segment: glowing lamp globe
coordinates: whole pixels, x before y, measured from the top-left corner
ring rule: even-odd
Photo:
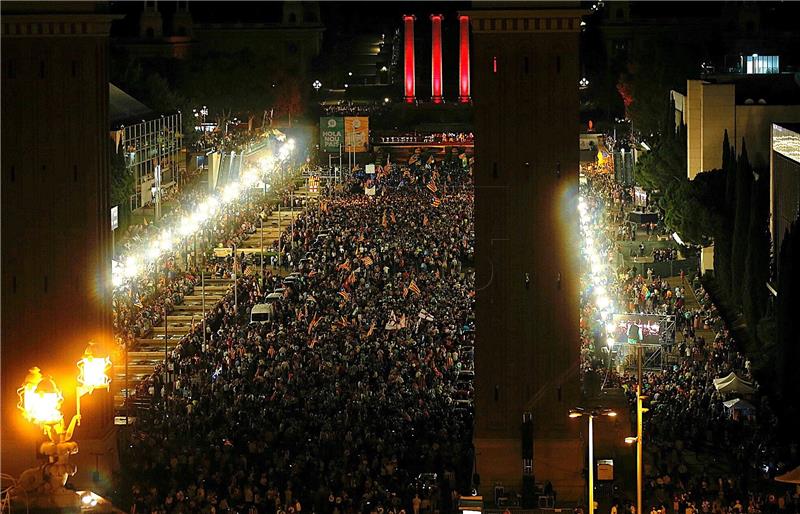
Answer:
[[[19,402],[17,406],[29,422],[44,427],[60,423],[63,419],[60,409],[64,398],[51,377],[44,377],[38,367],[33,367],[29,371],[24,383],[17,391],[19,398]]]
[[[90,393],[97,388],[108,389],[111,380],[108,374],[112,364],[110,358],[106,357],[95,357],[93,353],[92,343],[87,348],[82,359],[77,364],[80,371],[78,377],[78,382],[81,387]]]

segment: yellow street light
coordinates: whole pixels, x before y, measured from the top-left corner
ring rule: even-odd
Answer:
[[[90,342],[85,351],[83,357],[77,364],[79,370],[79,374],[77,378],[78,384],[76,392],[76,416],[78,425],[80,425],[81,416],[80,411],[80,405],[81,397],[87,394],[91,394],[95,389],[99,388],[109,390],[111,378],[107,375],[112,365],[110,357],[95,357],[93,349],[94,343]]]
[[[569,410],[569,418],[588,417],[588,432],[589,430],[588,444],[589,474],[588,478],[589,484],[589,514],[594,514],[595,509],[594,504],[594,453],[593,430],[593,418],[600,416],[616,417],[617,413],[615,411],[605,408],[586,409],[579,407]]]
[[[98,357],[94,356],[93,343],[90,343],[87,347],[82,358],[77,365],[79,369],[78,382],[81,388],[88,393],[92,393],[95,388],[102,388],[108,390],[111,380],[107,373],[111,368],[112,364],[109,357]]]
[[[59,424],[63,421],[63,416],[60,410],[64,398],[51,377],[44,377],[38,367],[33,367],[29,371],[24,383],[17,391],[20,399],[17,406],[22,412],[26,420],[41,427],[46,431],[48,426]]]

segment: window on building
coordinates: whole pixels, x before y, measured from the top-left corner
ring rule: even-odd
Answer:
[[[779,56],[766,56],[755,54],[747,56],[746,61],[746,74],[772,74],[780,72],[779,60]]]

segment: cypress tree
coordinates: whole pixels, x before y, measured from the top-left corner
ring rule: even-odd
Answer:
[[[736,198],[731,258],[730,296],[733,306],[741,307],[741,287],[736,287],[736,283],[741,285],[745,269],[744,263],[748,244],[747,238],[750,218],[751,190],[751,185],[753,181],[752,171],[747,154],[746,146],[743,139],[742,146],[742,152],[739,157],[736,174]]]
[[[727,129],[724,134],[722,149],[722,166],[725,176],[725,200],[721,226],[718,229],[718,233],[714,234],[714,263],[715,275],[720,286],[726,295],[730,295],[731,287],[731,257],[734,207],[735,191],[735,178],[736,164],[735,157],[730,146]]]
[[[735,205],[735,190],[736,160],[735,151],[730,144],[727,130],[725,129],[722,152],[723,152],[722,165],[726,178],[725,205],[727,210],[726,215],[733,216]]]
[[[757,346],[758,342],[757,326],[762,317],[766,313],[768,300],[766,287],[766,283],[769,278],[769,254],[770,238],[768,233],[769,195],[766,177],[762,176],[757,180],[753,182],[749,223],[747,241],[748,245],[745,261],[745,272],[743,281],[742,304],[745,319],[752,344]],[[753,346],[751,350],[756,351],[757,347]]]

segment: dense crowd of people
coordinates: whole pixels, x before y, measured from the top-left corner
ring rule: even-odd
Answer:
[[[281,238],[299,279],[290,281],[269,274],[261,281],[247,269],[257,264],[242,258],[243,273],[238,276],[238,311],[231,291],[209,312],[207,339],[198,325],[174,350],[165,369],[160,368],[140,386],[140,397],[152,396],[151,408],[139,411],[132,444],[126,456],[125,479],[136,512],[242,512],[297,513],[303,509],[326,513],[454,511],[459,491],[468,489],[471,477],[471,409],[469,395],[470,350],[474,342],[473,201],[469,173],[452,174],[434,164],[415,166],[386,165],[379,176],[352,180],[342,193],[322,199],[318,207],[304,212]],[[284,292],[270,323],[247,323],[249,310],[277,287]],[[214,262],[215,270],[232,266],[231,258]]]
[[[787,462],[797,460],[797,446],[780,446],[775,433],[776,421],[767,398],[761,395],[751,373],[751,362],[744,356],[698,276],[690,282],[681,274],[679,286],[671,286],[665,277],[654,276],[650,268],[644,276],[622,266],[608,287],[620,310],[630,313],[676,315],[677,342],[662,349],[668,356],[664,369],[643,372],[643,393],[648,399],[649,411],[645,417],[645,444],[649,457],[646,467],[645,505],[655,513],[691,514],[698,511],[720,514],[795,512],[799,505],[798,496],[785,487],[776,487],[771,479]],[[607,354],[599,351],[605,338],[603,327],[597,322],[597,308],[586,293],[581,302],[582,368],[585,377],[603,373],[606,386],[622,387],[635,410],[636,375],[619,367],[614,369]],[[595,174],[584,191],[597,232],[603,234],[600,251],[610,262],[614,247],[614,238],[626,234],[619,230],[631,197],[610,177]],[[753,409],[740,416],[722,403],[732,395],[719,392],[713,380],[732,373],[753,387]],[[700,455],[709,456],[719,466],[713,472],[705,466],[698,470]],[[687,294],[696,299],[699,307],[687,308]],[[699,456],[691,463],[689,453]],[[666,252],[658,252],[668,258],[675,258]]]
[[[652,254],[653,258],[655,262],[662,262],[674,260],[678,259],[678,250],[675,248],[654,248]]]
[[[149,271],[132,278],[122,287],[115,289],[113,296],[113,326],[119,344],[130,348],[136,338],[146,337],[154,327],[163,323],[164,317],[170,313],[174,305],[181,303],[183,296],[191,294],[200,281],[199,267],[211,258],[210,246],[220,245],[227,247],[238,245],[255,231],[260,213],[268,214],[279,204],[288,205],[289,197],[286,192],[276,199],[274,193],[267,196],[257,194],[251,195],[240,201],[221,206],[219,212],[196,236],[188,239],[181,245],[177,245],[154,264]],[[194,211],[205,198],[203,186],[184,190],[183,195],[174,199],[171,210],[164,213],[159,223],[131,225],[118,249],[118,260],[123,263],[131,256],[143,252],[148,243],[156,239],[166,227],[177,227],[180,220]],[[279,183],[279,190],[290,187],[288,181]]]

